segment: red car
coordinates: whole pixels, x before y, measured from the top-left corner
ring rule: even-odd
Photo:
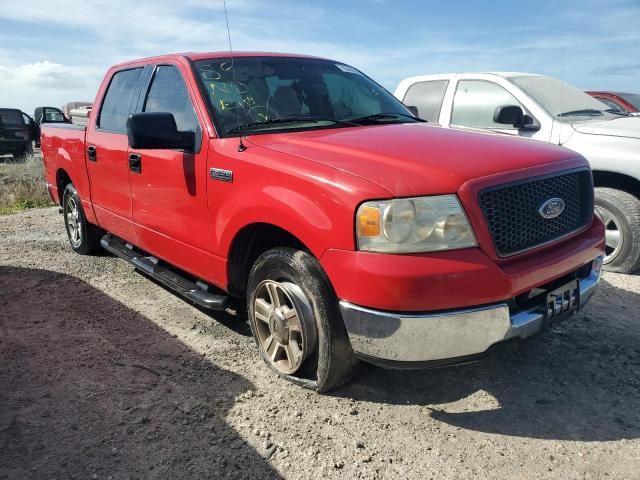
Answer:
[[[626,113],[636,113],[640,111],[640,94],[600,91],[587,91],[588,94],[596,98],[604,103],[612,109],[617,109]]]
[[[586,160],[568,149],[532,141],[451,130],[428,125],[362,72],[341,62],[295,55],[225,52],[161,56],[112,66],[98,91],[88,126],[43,124],[41,139],[49,191],[62,210],[71,247],[80,254],[94,253],[100,245],[198,305],[214,310],[245,304],[260,355],[280,376],[322,392],[346,382],[358,359],[398,367],[430,366],[469,361],[502,341],[533,335],[550,322],[581,309],[597,287],[604,248],[604,224],[594,215],[592,177]]]

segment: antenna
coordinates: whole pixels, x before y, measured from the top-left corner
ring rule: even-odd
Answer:
[[[235,73],[234,58],[230,32],[228,15],[227,11],[226,0],[223,0],[224,9],[225,15],[229,46],[231,58],[231,64],[233,83],[237,86],[236,78]],[[236,105],[237,125],[238,130],[239,134],[239,141],[238,152],[242,152],[246,150],[247,147],[244,145],[242,135],[240,118],[239,111],[239,105]]]

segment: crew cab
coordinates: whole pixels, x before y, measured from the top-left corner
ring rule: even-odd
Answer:
[[[219,52],[160,56],[116,65],[108,71],[98,91],[87,127],[69,124],[42,124],[41,142],[50,194],[61,206],[71,248],[81,254],[93,253],[101,246],[204,309],[246,309],[259,354],[278,375],[307,387],[326,392],[348,380],[358,359],[395,367],[428,366],[470,361],[503,341],[529,337],[550,322],[582,309],[597,287],[604,248],[604,227],[593,211],[592,175],[587,162],[575,152],[553,145],[444,129],[421,121],[393,96],[356,68],[333,60],[284,54]]]
[[[593,171],[596,206],[606,225],[607,248],[604,262],[605,268],[615,272],[630,273],[640,269],[640,119],[611,108],[580,90],[557,79],[528,73],[508,73],[474,73],[431,75],[412,77],[401,81],[395,91],[395,96],[409,106],[416,107],[421,117],[445,127],[488,132],[527,138],[564,146],[576,151],[588,160]]]

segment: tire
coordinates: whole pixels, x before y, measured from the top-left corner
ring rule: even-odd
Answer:
[[[71,248],[77,253],[85,255],[89,255],[97,252],[100,248],[100,239],[103,233],[101,229],[87,222],[82,206],[81,200],[73,184],[68,184],[64,191],[62,204],[65,227]]]
[[[33,149],[31,145],[28,145],[15,152],[13,156],[13,161],[21,163],[26,161],[31,154],[33,153]]]
[[[260,255],[250,271],[247,288],[247,309],[252,332],[261,356],[267,365],[283,378],[319,392],[326,392],[347,382],[353,375],[357,362],[354,356],[340,312],[337,298],[324,271],[317,260],[306,252],[290,248],[275,248]],[[274,289],[280,302],[272,301]],[[269,334],[272,340],[269,348]]]
[[[610,188],[597,187],[595,191],[595,205],[602,217],[605,224],[607,239],[607,245],[605,253],[604,269],[609,271],[623,273],[632,273],[640,268],[640,199],[626,192]]]

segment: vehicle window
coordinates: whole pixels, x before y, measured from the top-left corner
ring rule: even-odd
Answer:
[[[395,97],[353,67],[343,64],[321,59],[286,57],[238,57],[233,62],[228,58],[219,58],[195,62],[197,77],[217,128],[222,136],[238,135],[239,131],[255,133],[273,131],[347,127],[385,123],[402,123],[418,121],[411,114]]]
[[[542,76],[523,76],[510,78],[511,82],[518,86],[530,97],[534,100],[551,115],[560,117],[564,117],[583,114],[590,115],[603,115],[598,111],[602,109],[602,104],[597,100],[581,90],[560,80]]]
[[[116,73],[112,78],[104,98],[98,119],[98,126],[102,129],[111,131],[124,133],[126,130],[126,120],[130,113],[131,105],[136,93],[137,82],[142,71],[142,67],[137,69],[124,70]]]
[[[60,112],[52,109],[45,109],[44,112],[44,118],[45,116],[44,122],[51,123],[60,123],[65,121],[64,115]]]
[[[440,113],[444,97],[449,81],[447,80],[434,80],[414,83],[409,88],[404,98],[404,104],[410,106],[414,106],[418,108],[418,115],[429,122],[437,123],[439,118]]]
[[[500,129],[512,128],[506,125],[495,123],[493,119],[496,110],[499,106],[512,105],[522,106],[513,96],[502,87],[492,82],[480,80],[463,80],[458,83],[455,93],[451,121],[451,125],[463,126],[477,128]]]
[[[626,110],[621,106],[619,105],[615,102],[607,98],[597,97],[593,97],[596,98],[603,103],[610,109],[612,109],[624,112]]]
[[[640,94],[620,94],[619,96],[624,100],[633,105],[636,109],[640,110]]]
[[[7,126],[20,126],[24,125],[24,121],[22,115],[22,114],[19,110],[7,109],[0,109],[0,125]]]
[[[176,67],[168,65],[162,65],[157,68],[143,108],[143,112],[167,112],[173,114],[178,130],[183,131],[197,131],[198,127],[198,121],[188,91],[181,74]]]

